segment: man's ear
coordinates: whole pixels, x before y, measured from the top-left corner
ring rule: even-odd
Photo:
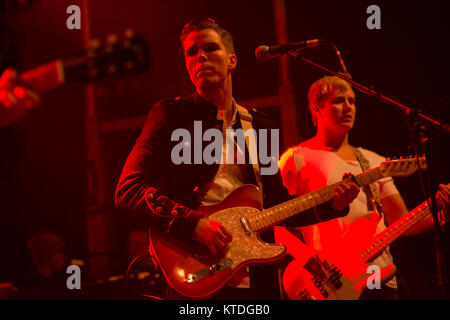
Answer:
[[[317,114],[321,115],[320,114],[320,107],[316,105],[312,108],[311,112],[314,126],[317,127]]]
[[[237,58],[236,54],[230,53],[229,56],[229,64],[228,68],[231,70],[235,69],[237,65]]]

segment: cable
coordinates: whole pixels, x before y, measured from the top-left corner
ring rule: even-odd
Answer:
[[[129,275],[131,269],[134,264],[139,260],[145,257],[148,257],[153,263],[153,265],[157,274],[158,266],[158,265],[153,256],[147,253],[148,254],[142,254],[135,257],[130,263],[127,269],[126,274],[126,279],[129,280],[130,280]],[[137,290],[136,289],[136,293],[144,297],[159,300],[164,300],[163,298],[156,296],[142,293]]]

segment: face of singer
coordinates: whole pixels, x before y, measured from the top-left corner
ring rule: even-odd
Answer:
[[[355,100],[355,92],[350,88],[338,89],[333,87],[327,99],[323,103],[321,107],[316,110],[315,115],[317,120],[318,128],[327,130],[337,134],[344,134],[349,132],[353,127],[356,113]]]
[[[236,55],[228,52],[221,38],[218,33],[211,29],[205,29],[191,32],[183,42],[183,48],[186,66],[190,77],[195,87],[204,91],[211,89],[221,88],[224,84],[227,78],[231,78],[231,71],[236,67],[237,61]]]

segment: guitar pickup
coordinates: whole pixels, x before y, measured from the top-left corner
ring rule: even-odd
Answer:
[[[186,277],[186,281],[189,283],[194,283],[201,280],[206,278],[231,267],[233,263],[231,259],[227,258],[222,260],[218,263],[201,269],[192,273],[189,273]]]
[[[248,236],[250,236],[252,234],[250,229],[245,218],[243,217],[241,217],[240,220],[241,224],[245,231]]]

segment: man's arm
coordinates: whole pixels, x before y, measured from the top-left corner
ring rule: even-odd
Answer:
[[[200,218],[201,214],[170,199],[162,190],[163,181],[168,169],[167,161],[170,161],[170,151],[166,150],[170,138],[170,123],[169,102],[161,102],[154,105],[147,118],[142,131],[126,161],[116,188],[115,199],[116,206],[144,213],[149,217],[151,226],[174,235],[187,239],[192,238],[195,229]]]
[[[395,194],[380,200],[383,209],[386,224],[389,225],[408,213],[408,210],[400,194]],[[442,210],[442,214],[437,215],[441,222],[443,220],[448,219],[448,215],[450,199],[450,184],[445,185],[441,184],[440,189],[436,194],[438,210]],[[431,231],[434,227],[433,216],[429,215],[419,222],[413,227],[404,233],[403,236],[412,236]]]

